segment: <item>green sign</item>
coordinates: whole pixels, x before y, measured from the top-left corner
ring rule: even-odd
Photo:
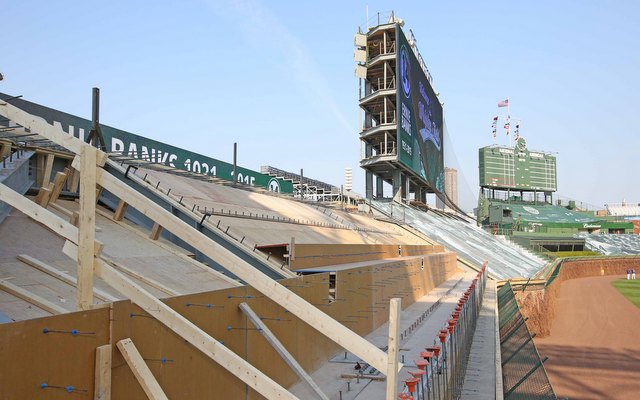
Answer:
[[[273,192],[293,193],[293,186],[291,182],[279,179],[242,167],[237,166],[237,177],[233,177],[233,165],[228,163],[157,141],[101,124],[101,130],[106,143],[107,152],[118,153],[133,158],[152,162],[174,168],[211,176],[230,181],[237,181],[248,185],[263,187]],[[43,118],[50,123],[61,127],[65,132],[84,140],[91,130],[92,121],[20,99],[15,99],[10,103],[29,113]],[[0,98],[9,98],[10,96],[0,93]]]
[[[399,161],[427,182],[434,191],[444,192],[443,123],[443,109],[419,61],[399,26],[396,29],[396,45],[398,49],[398,55],[396,59],[396,65],[398,88],[397,92],[398,122],[398,137]]]

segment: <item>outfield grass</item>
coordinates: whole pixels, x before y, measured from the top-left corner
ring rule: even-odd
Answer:
[[[640,280],[637,279],[635,280],[620,279],[618,280],[612,281],[612,285],[624,296],[635,305],[640,308]]]

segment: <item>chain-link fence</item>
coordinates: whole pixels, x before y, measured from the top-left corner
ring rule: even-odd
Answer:
[[[511,285],[507,282],[498,292],[499,319],[504,397],[509,400],[516,399],[557,399],[543,364],[547,358],[541,359],[533,340],[536,335],[531,335],[526,324],[526,319],[522,316]]]

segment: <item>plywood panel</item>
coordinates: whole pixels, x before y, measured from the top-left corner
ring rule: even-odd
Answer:
[[[0,325],[0,368],[0,399],[56,399],[89,398],[93,393],[95,348],[108,343],[109,313],[108,308],[60,315],[52,318],[42,318]],[[71,394],[62,389],[39,387],[44,383],[53,386],[71,386],[83,391],[84,395]],[[44,328],[51,330],[90,332],[92,334],[43,333]]]
[[[295,243],[294,256],[290,261],[290,269],[295,270],[305,268],[310,268],[322,266],[349,263],[353,262],[394,258],[399,256],[399,249],[397,245],[344,244],[301,244]]]

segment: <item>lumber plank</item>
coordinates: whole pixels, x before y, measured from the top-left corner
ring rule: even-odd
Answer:
[[[62,190],[67,178],[67,174],[63,172],[57,172],[54,178],[53,184],[54,184],[50,198],[50,203],[55,203],[57,200]]]
[[[29,255],[22,254],[15,257],[20,261],[40,271],[76,288],[77,286],[77,279],[63,271],[61,271]],[[95,297],[102,301],[111,302],[117,301],[119,299],[99,289],[94,287],[93,289]]]
[[[48,186],[50,182],[51,175],[54,161],[56,157],[52,154],[47,154],[45,164],[45,168],[43,173],[42,186]]]
[[[389,317],[388,346],[388,360],[386,374],[387,378],[386,387],[386,400],[396,400],[398,393],[398,368],[397,368],[399,356],[400,323],[401,305],[401,298],[393,298],[390,300]]]
[[[284,360],[294,372],[310,386],[316,393],[320,399],[329,400],[329,399],[313,380],[311,377],[284,346],[250,307],[247,303],[243,302],[238,306],[265,338],[268,342]]]
[[[82,146],[80,149],[80,161],[81,165],[79,209],[78,230],[78,246],[79,248],[77,262],[78,262],[77,279],[77,301],[78,309],[83,310],[90,309],[93,302],[93,264],[94,254],[95,232],[96,178],[96,149],[90,146]]]
[[[111,259],[106,259],[109,264],[114,268],[123,273],[130,276],[170,296],[176,296],[182,294],[174,290],[151,278],[145,276]]]
[[[145,393],[150,400],[168,400],[168,398],[155,378],[143,358],[130,338],[117,341],[117,346]]]
[[[77,228],[48,210],[47,210],[35,203],[3,184],[0,184],[0,200],[10,205],[23,213],[29,217],[44,225],[61,236],[77,244]]]
[[[34,305],[52,314],[56,315],[66,313],[70,312],[69,311],[56,304],[49,301],[19,286],[13,284],[7,281],[0,280],[0,289],[5,291]]]
[[[140,354],[137,347],[133,343],[130,338],[119,340],[116,345],[136,378],[142,387],[149,400],[169,400],[169,399],[160,386],[158,382],[151,372],[149,367]]]
[[[107,345],[103,345],[96,348],[95,374],[94,395],[94,400],[111,400],[111,379],[112,357],[112,346],[108,343]]]

